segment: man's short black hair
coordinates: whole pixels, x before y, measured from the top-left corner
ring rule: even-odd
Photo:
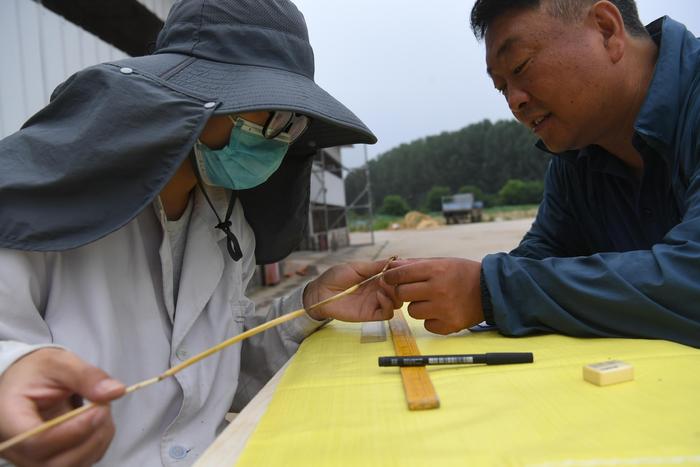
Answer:
[[[471,12],[471,27],[477,39],[483,39],[490,24],[497,18],[505,14],[522,10],[539,8],[542,0],[476,0]],[[585,8],[593,4],[598,0],[543,0],[547,2],[546,6],[548,13],[555,17],[567,20],[578,19]],[[637,37],[647,35],[647,32],[639,18],[635,0],[608,0],[617,7],[621,14],[625,28],[630,35]]]

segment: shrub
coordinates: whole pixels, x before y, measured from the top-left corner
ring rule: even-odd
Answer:
[[[383,199],[383,204],[380,210],[381,213],[384,214],[396,216],[403,216],[409,211],[409,207],[406,201],[399,195],[388,195]]]
[[[537,204],[541,202],[544,189],[544,185],[542,181],[527,181],[512,179],[506,182],[499,192],[498,195],[502,204],[510,205],[531,204]]]
[[[451,194],[449,188],[445,186],[434,186],[427,192],[426,204],[427,210],[432,212],[441,211],[442,209],[442,196],[448,196]]]

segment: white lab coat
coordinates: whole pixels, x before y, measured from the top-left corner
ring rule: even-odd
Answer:
[[[301,288],[273,303],[267,313],[257,313],[253,303],[243,294],[255,269],[253,232],[245,220],[239,203],[233,211],[231,229],[239,240],[244,256],[236,263],[227,255],[225,235],[212,227],[218,222],[198,189],[189,228],[176,308],[174,307],[172,261],[168,237],[164,233],[165,216],[161,208],[148,208],[121,229],[93,243],[70,251],[47,253],[0,249],[0,373],[21,356],[41,345],[61,345],[128,385],[157,375],[185,359],[252,326],[302,306]],[[112,411],[116,426],[116,435],[100,465],[128,466],[189,465],[205,450],[225,424],[224,419],[238,389],[237,400],[248,400],[297,348],[300,341],[323,324],[305,315],[216,354],[170,378],[113,402]],[[227,194],[222,190],[211,190],[212,199],[219,213],[225,212]]]

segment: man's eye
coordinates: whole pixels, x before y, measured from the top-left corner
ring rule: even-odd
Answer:
[[[496,88],[496,89],[501,95],[506,96],[507,92],[507,86],[502,86],[504,87]]]
[[[519,65],[513,70],[513,74],[516,75],[520,73],[525,67],[529,62],[529,59],[527,59]]]

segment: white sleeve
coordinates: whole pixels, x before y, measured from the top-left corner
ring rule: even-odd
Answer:
[[[0,341],[0,376],[11,365],[20,358],[34,351],[44,348],[54,347],[55,348],[64,348],[60,346],[51,344],[30,345],[21,342],[11,341]]]
[[[243,341],[241,353],[241,370],[236,394],[232,408],[236,411],[240,410],[286,362],[297,350],[302,340],[330,320],[318,321],[306,314]],[[295,310],[303,308],[303,292],[307,283],[287,295],[274,300],[269,307],[257,309],[252,301],[248,300],[244,326],[246,330]],[[251,230],[251,238],[247,238],[248,242],[241,242],[241,247],[244,254],[243,260],[243,291],[255,272],[256,265],[253,253],[255,246]]]
[[[268,330],[243,341],[241,353],[241,372],[237,392],[232,407],[234,411],[240,411],[264,385],[287,361],[297,350],[302,340],[330,320],[317,321],[305,314],[299,317]],[[304,285],[284,297],[275,299],[268,309],[259,310],[251,309],[245,322],[245,328],[249,329],[277,317],[303,307],[302,301]],[[252,309],[255,305],[250,303]]]
[[[53,344],[51,333],[43,317],[43,311],[48,297],[49,271],[46,258],[51,254],[5,249],[0,249],[0,375],[13,363],[24,355],[44,347],[60,347]]]

